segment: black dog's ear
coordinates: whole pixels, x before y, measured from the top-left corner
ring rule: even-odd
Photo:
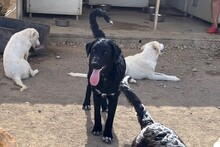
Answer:
[[[117,62],[119,58],[119,57],[121,54],[121,50],[117,44],[116,45],[115,41],[111,41],[111,45],[113,49],[114,52],[113,57],[114,62]]]
[[[86,44],[86,49],[87,57],[88,57],[91,51],[92,45],[93,47],[94,42],[90,42]]]

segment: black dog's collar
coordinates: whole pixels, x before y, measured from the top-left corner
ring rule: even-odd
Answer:
[[[103,93],[99,90],[97,89],[93,89],[104,98],[108,96],[114,96],[115,94],[116,93],[111,93],[109,94]]]

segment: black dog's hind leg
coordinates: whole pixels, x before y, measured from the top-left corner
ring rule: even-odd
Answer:
[[[94,116],[95,114],[94,119],[94,124],[92,132],[94,135],[98,136],[102,134],[102,130],[101,117],[100,108],[102,99],[101,95],[93,93],[94,107]]]
[[[88,83],[87,85],[85,98],[84,101],[82,109],[86,110],[90,110],[91,108],[91,103],[90,105],[91,101],[90,103],[91,92],[92,88],[91,90],[91,85]]]
[[[105,128],[103,136],[103,142],[108,143],[110,144],[113,138],[112,132],[113,122],[115,114],[118,101],[118,98],[119,94],[115,95],[117,96],[110,96],[108,100],[109,103],[108,108],[108,116],[106,121]]]

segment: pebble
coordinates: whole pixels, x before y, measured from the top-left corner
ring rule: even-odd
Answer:
[[[197,72],[197,68],[194,67],[192,70],[193,72]]]
[[[57,59],[61,59],[61,56],[56,56]]]
[[[27,105],[31,104],[29,102],[25,102],[26,106]]]
[[[211,61],[213,60],[212,57],[210,57],[206,60]]]
[[[165,89],[166,85],[162,83],[161,83],[157,85],[162,86],[163,86]]]
[[[174,86],[174,88],[179,89],[181,88],[178,86]]]
[[[211,61],[207,60],[209,61],[205,61],[206,64],[211,64]]]

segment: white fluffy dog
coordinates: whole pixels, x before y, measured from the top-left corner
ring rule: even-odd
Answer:
[[[20,91],[23,91],[27,89],[27,85],[26,87],[21,80],[22,79],[28,78],[30,76],[34,76],[40,71],[36,70],[38,69],[32,70],[27,60],[29,55],[29,51],[31,47],[36,48],[40,46],[39,38],[39,34],[36,29],[30,28],[28,28],[16,33],[11,37],[6,46],[3,55],[3,63],[5,75],[9,78],[13,80],[14,80],[15,83],[21,87]]]
[[[178,77],[155,72],[155,68],[157,64],[157,60],[159,56],[162,52],[164,48],[164,45],[156,41],[152,41],[152,42],[147,43],[140,48],[143,50],[141,53],[136,54],[132,56],[129,56],[125,58],[126,62],[126,75],[128,75],[132,77],[134,79],[143,79],[160,80],[181,81],[180,80]]]

